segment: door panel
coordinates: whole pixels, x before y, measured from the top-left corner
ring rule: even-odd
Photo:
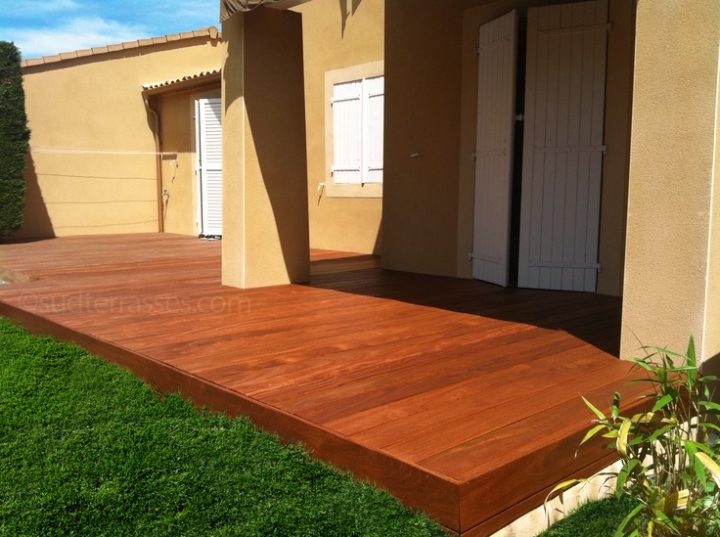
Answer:
[[[222,171],[222,107],[220,98],[198,99],[196,103],[198,177],[199,181],[200,205],[200,234],[206,236],[221,236],[223,231],[223,194]]]
[[[478,52],[478,97],[474,221],[473,270],[474,278],[504,286],[508,286],[509,274],[510,210],[511,204],[513,165],[513,138],[514,134],[518,14],[514,11],[482,26],[480,30]]]
[[[528,36],[520,243],[518,284],[523,287],[587,291],[595,291],[597,278],[600,202],[602,177],[603,139],[607,39],[607,0],[594,1],[532,9],[528,10]]]

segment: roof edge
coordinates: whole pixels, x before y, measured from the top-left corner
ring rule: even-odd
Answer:
[[[170,93],[192,89],[216,83],[219,84],[221,80],[221,69],[203,71],[193,74],[181,76],[177,78],[159,82],[142,84],[142,93],[147,96],[151,96]]]
[[[64,61],[132,49],[197,38],[208,37],[212,40],[221,39],[221,34],[215,26],[210,26],[196,30],[141,39],[86,49],[81,49],[68,52],[62,52],[58,54],[27,59],[21,62],[21,67],[26,68],[52,64]]]

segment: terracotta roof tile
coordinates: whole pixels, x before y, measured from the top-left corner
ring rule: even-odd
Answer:
[[[217,28],[213,26],[209,26],[198,30],[141,39],[137,40],[80,50],[64,52],[57,54],[23,60],[21,66],[24,67],[32,67],[42,65],[55,63],[67,60],[109,53],[124,50],[160,44],[187,39],[202,37],[208,37],[213,40],[221,37]]]
[[[29,66],[42,65],[44,62],[42,58],[38,58],[40,59],[30,59],[23,62],[24,67],[25,66]]]
[[[206,80],[219,79],[221,72],[218,68],[218,70],[213,70],[203,71],[190,75],[186,75],[173,79],[162,81],[143,84],[142,87],[143,91],[148,92],[154,92],[162,88],[166,88],[193,81],[198,81],[198,82]]]

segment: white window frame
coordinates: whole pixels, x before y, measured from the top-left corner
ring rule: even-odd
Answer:
[[[349,82],[384,77],[384,61],[379,61],[326,72],[325,77],[325,135],[326,159],[325,196],[330,197],[357,197],[382,198],[382,182],[363,182],[363,177],[359,183],[346,183],[335,182],[332,171],[335,164],[334,160],[334,127],[333,98],[336,85]],[[363,118],[362,125],[364,140],[366,136],[367,121]],[[361,163],[361,172],[367,166],[373,166],[377,163],[370,163],[366,162]],[[363,83],[362,99],[363,103],[368,96]]]

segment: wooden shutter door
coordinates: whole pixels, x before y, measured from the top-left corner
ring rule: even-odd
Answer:
[[[477,122],[474,222],[473,266],[474,278],[504,286],[508,285],[509,268],[510,215],[512,186],[517,48],[517,11],[513,12],[482,26],[480,30],[478,53],[478,99]]]
[[[603,137],[607,36],[607,0],[586,2],[531,9],[528,13],[528,47],[522,191],[519,266],[519,285],[523,287],[587,291],[595,292],[598,268],[598,245],[603,152]]]
[[[197,99],[196,104],[196,119],[198,127],[198,173],[200,181],[200,209],[201,235],[210,236],[221,236],[223,232],[223,193],[222,170],[222,110],[221,99],[217,98]]]

